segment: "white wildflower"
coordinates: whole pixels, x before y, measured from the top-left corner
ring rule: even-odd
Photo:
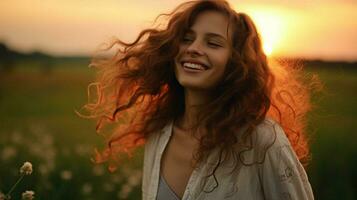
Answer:
[[[6,197],[4,193],[0,192],[0,200],[5,200],[5,196]]]
[[[63,170],[60,175],[63,180],[68,180],[72,179],[72,172],[68,170]]]
[[[23,136],[18,131],[14,131],[11,135],[12,135],[11,139],[14,144],[23,144],[24,140]]]
[[[38,167],[38,171],[39,171],[41,175],[45,175],[49,174],[49,170],[50,171],[47,165],[44,164],[40,164]]]
[[[76,146],[74,150],[79,156],[86,156],[90,154],[91,150],[91,148],[87,145],[83,144],[80,144],[76,145]]]
[[[32,191],[26,191],[22,193],[22,200],[30,200],[34,199],[34,194],[36,194]]]
[[[82,193],[86,195],[90,194],[92,191],[92,185],[89,183],[85,183],[84,185],[83,183],[82,189]]]
[[[42,137],[42,140],[41,141],[43,145],[49,147],[47,146],[52,146],[53,144],[53,138],[52,136],[48,134],[44,134]]]
[[[142,174],[140,170],[133,172],[133,174],[132,175],[128,177],[128,184],[134,187],[139,185],[141,182],[141,180]]]
[[[103,188],[106,192],[110,192],[114,191],[115,188],[113,184],[109,183],[104,183]]]
[[[20,173],[25,175],[29,175],[31,174],[33,170],[32,165],[30,162],[25,162],[21,168],[20,169]]]
[[[124,177],[119,175],[120,174],[114,174],[116,175],[112,175],[111,178],[112,182],[117,183],[119,183],[123,181]]]
[[[16,148],[15,148],[12,146],[5,146],[2,151],[1,153],[1,157],[3,161],[6,161],[16,156],[17,152]]]
[[[92,171],[95,176],[100,176],[104,174],[105,172],[105,170],[103,166],[102,165],[98,166],[100,165],[97,165],[93,167],[93,171]]]
[[[127,199],[129,195],[132,190],[133,189],[131,185],[127,184],[123,184],[121,188],[117,195],[118,195],[118,198],[121,199]]]

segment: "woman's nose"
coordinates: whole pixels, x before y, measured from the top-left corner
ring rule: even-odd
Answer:
[[[188,54],[193,55],[203,55],[204,53],[202,47],[202,46],[198,40],[194,40],[187,48],[186,50]]]

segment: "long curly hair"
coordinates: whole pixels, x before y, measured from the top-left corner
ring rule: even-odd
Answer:
[[[214,89],[214,97],[212,101],[206,104],[198,116],[200,124],[195,128],[202,127],[208,132],[199,139],[199,147],[195,155],[195,159],[198,163],[204,160],[214,149],[219,148],[222,155],[233,150],[238,143],[242,150],[253,149],[249,139],[257,125],[261,123],[266,117],[272,118],[282,126],[298,157],[303,164],[308,163],[309,151],[305,134],[305,117],[310,108],[309,97],[309,86],[302,81],[302,75],[299,68],[283,67],[277,64],[269,63],[262,49],[261,39],[253,22],[247,14],[234,11],[226,1],[214,0],[206,1],[192,1],[184,3],[179,6],[170,13],[159,15],[155,22],[164,19],[163,23],[159,23],[155,28],[142,30],[133,43],[127,43],[119,39],[112,41],[103,51],[108,51],[118,47],[112,57],[95,57],[90,65],[98,69],[97,80],[88,86],[90,100],[83,108],[90,113],[85,116],[97,119],[97,131],[105,137],[107,145],[103,150],[97,151],[94,159],[97,163],[108,162],[110,171],[116,169],[124,155],[129,155],[140,146],[153,134],[159,134],[161,129],[171,120],[177,118],[183,114],[185,109],[184,89],[176,79],[174,71],[174,60],[185,33],[193,24],[198,14],[208,10],[217,11],[226,15],[232,32],[231,43],[232,53],[228,62],[223,79]],[[237,133],[244,126],[246,130],[241,138],[237,138]],[[94,88],[96,96],[92,98]],[[103,131],[105,127],[110,128]]]

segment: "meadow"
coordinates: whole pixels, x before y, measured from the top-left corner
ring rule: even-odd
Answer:
[[[82,61],[58,59],[49,64],[34,61],[18,62],[14,69],[8,72],[0,72],[0,191],[6,193],[17,179],[20,166],[26,161],[31,161],[35,169],[32,175],[24,178],[12,195],[13,199],[19,199],[24,190],[35,190],[35,199],[141,199],[141,166],[142,150],[139,150],[132,160],[128,161],[117,171],[113,173],[109,173],[105,165],[94,165],[90,160],[94,147],[100,148],[105,145],[101,137],[95,134],[95,121],[79,118],[75,113],[87,100],[87,86],[95,77],[94,70],[88,68],[89,61]],[[306,66],[306,72],[311,73],[317,73],[324,85],[323,91],[317,94],[312,98],[315,105],[314,111],[309,115],[309,123],[308,127],[311,140],[312,161],[307,170],[315,195],[316,199],[357,199],[357,104],[357,67],[347,67],[342,64],[333,67],[325,66]]]

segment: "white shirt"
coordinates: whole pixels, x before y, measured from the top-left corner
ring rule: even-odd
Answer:
[[[208,163],[217,163],[218,159],[218,151],[211,153],[206,164],[201,165],[193,171],[190,177],[183,196],[182,200],[209,200],[232,199],[257,200],[265,199],[270,200],[277,200],[281,199],[288,200],[306,200],[314,199],[312,190],[305,171],[298,159],[292,147],[283,130],[277,123],[270,119],[267,119],[257,127],[252,137],[258,147],[262,147],[267,144],[273,144],[268,149],[265,154],[255,148],[242,154],[244,163],[249,165],[243,165],[232,172],[232,162],[227,162],[220,165],[216,172],[218,184],[211,175],[208,179],[203,178],[212,171],[212,167]],[[156,200],[159,182],[161,158],[171,136],[173,127],[173,119],[159,133],[151,135],[145,145],[145,151],[143,172],[142,193],[143,200]]]

